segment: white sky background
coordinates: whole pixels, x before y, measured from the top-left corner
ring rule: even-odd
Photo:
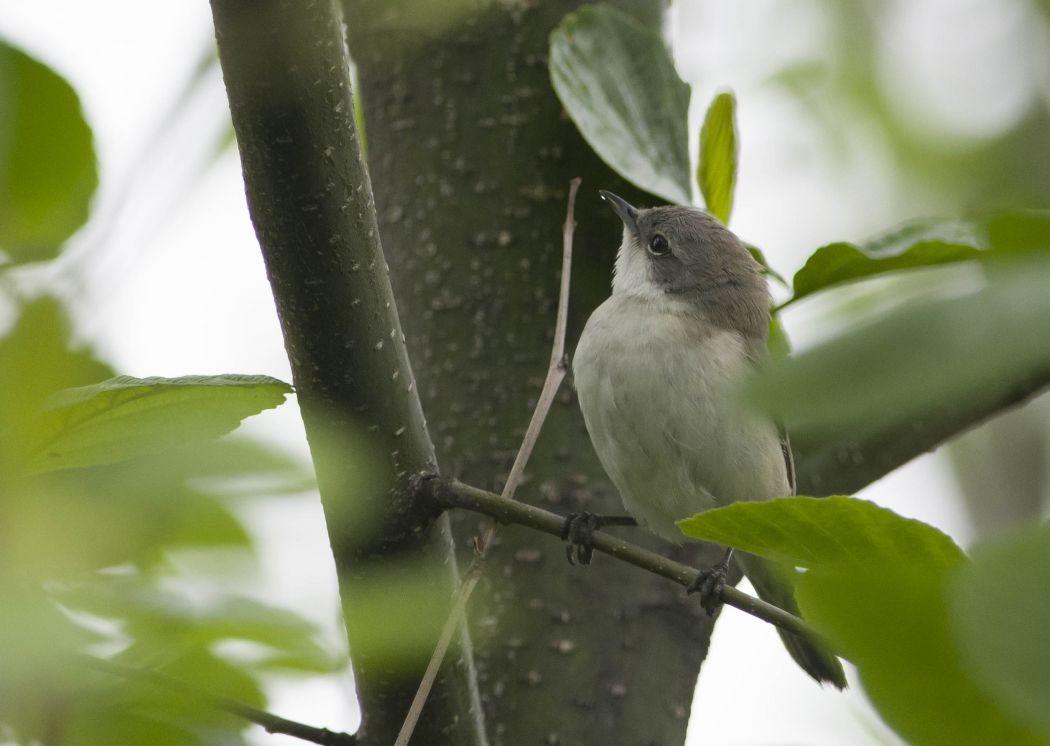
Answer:
[[[179,0],[0,0],[0,34],[54,67],[76,86],[95,134],[103,178],[95,212],[109,216],[122,191],[132,190],[125,209],[109,221],[95,221],[70,250],[67,260],[86,270],[86,283],[70,289],[79,329],[120,372],[138,376],[259,372],[290,380],[274,307],[245,204],[239,164],[233,149],[209,165],[209,149],[227,122],[223,87],[217,75],[171,119],[171,103],[212,38],[208,3]],[[776,0],[735,3],[689,0],[671,11],[670,26],[682,75],[694,85],[694,127],[715,90],[730,86],[738,95],[742,155],[733,228],[760,247],[783,274],[793,273],[812,249],[830,240],[862,238],[933,207],[915,195],[901,192],[877,143],[858,122],[845,161],[831,162],[804,114],[765,80],[788,60],[812,58],[825,33],[817,13],[796,2],[788,14]],[[855,744],[895,742],[870,712],[857,686],[846,695],[820,690],[788,659],[771,627],[728,608],[717,628],[696,699],[690,744]],[[1028,95],[1007,72],[1023,30],[1025,43],[1036,43],[1014,0],[924,0],[893,3],[894,56],[886,62],[885,81],[933,127],[962,122],[975,134],[993,131],[1014,117]],[[333,645],[341,645],[335,578],[317,496],[257,501],[245,516],[259,538],[260,578],[229,577],[230,586],[295,610],[322,624]],[[954,498],[954,484],[941,457],[919,459],[865,491],[863,496],[940,527],[965,545],[973,535]],[[348,674],[340,679],[297,680],[273,685],[270,709],[285,717],[342,731],[357,727]],[[286,444],[307,459],[303,428],[293,403],[259,417],[248,429]],[[796,342],[807,343],[827,308],[814,301],[793,309],[785,321]],[[1006,60],[968,76],[959,62],[964,55]],[[293,739],[260,734],[258,744],[300,743]],[[936,45],[924,33],[933,27],[946,30]]]

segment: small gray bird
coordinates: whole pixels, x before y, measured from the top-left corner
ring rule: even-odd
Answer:
[[[761,269],[740,240],[711,215],[697,208],[671,206],[637,210],[616,194],[601,192],[624,223],[623,240],[616,259],[612,294],[589,318],[575,353],[573,368],[580,406],[597,455],[630,512],[640,524],[674,543],[684,540],[674,521],[740,500],[763,500],[794,493],[790,454],[773,423],[739,406],[731,388],[765,357],[771,299]],[[762,599],[792,613],[799,614],[788,570],[754,555],[738,552],[736,559]],[[779,631],[788,652],[812,678],[842,688],[847,684],[837,657],[800,637]]]

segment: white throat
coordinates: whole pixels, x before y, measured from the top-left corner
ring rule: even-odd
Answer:
[[[637,245],[637,241],[625,226],[623,241],[618,251],[616,260],[612,286],[613,294],[623,294],[654,301],[663,300],[666,295],[652,280],[650,264],[644,249]]]

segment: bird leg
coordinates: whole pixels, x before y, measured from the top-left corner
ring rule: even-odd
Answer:
[[[593,536],[594,532],[606,526],[614,525],[627,526],[638,526],[637,521],[631,516],[621,516],[599,515],[584,511],[571,513],[566,517],[562,527],[561,535],[566,544],[566,554],[570,564],[588,565],[593,557]]]
[[[710,617],[722,606],[721,594],[726,584],[729,564],[733,554],[733,547],[728,547],[720,561],[712,567],[698,572],[697,576],[687,588],[687,593],[699,592],[701,605]]]

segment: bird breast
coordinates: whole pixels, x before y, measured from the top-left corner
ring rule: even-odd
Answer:
[[[626,508],[644,525],[668,539],[680,542],[683,537],[673,522],[713,507],[741,500],[765,499],[790,493],[778,436],[773,426],[740,406],[732,388],[752,368],[741,335],[706,324],[693,308],[672,298],[661,302],[614,293],[589,319],[577,348],[573,368],[581,409],[598,458],[621,494]]]

